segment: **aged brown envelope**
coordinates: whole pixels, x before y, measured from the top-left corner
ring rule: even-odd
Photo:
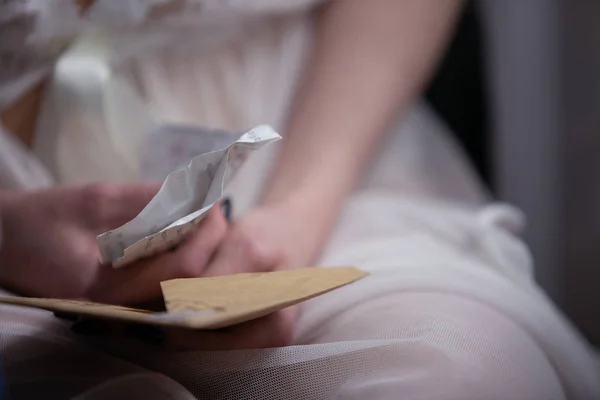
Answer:
[[[20,297],[0,297],[0,303],[25,306],[91,317],[137,323],[198,329],[215,329],[234,325],[260,317],[320,295],[365,277],[367,273],[352,267],[338,268],[309,268],[263,273],[252,273],[206,278],[181,279],[166,281],[161,284],[167,312],[158,312],[79,301]]]

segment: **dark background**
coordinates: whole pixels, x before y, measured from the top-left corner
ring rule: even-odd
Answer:
[[[559,309],[563,311],[592,343],[600,345],[600,23],[600,1],[584,0],[471,0],[464,11],[450,46],[426,94],[428,101],[442,117],[466,150],[477,171],[498,198],[512,203],[524,211],[528,220],[524,237],[534,257],[536,279]]]
[[[480,17],[475,2],[471,1],[467,4],[448,50],[426,93],[426,98],[433,107],[441,116],[466,150],[474,165],[482,178],[493,191],[493,176],[492,165],[489,155],[489,130],[484,73],[485,69],[484,65],[482,31],[480,24]]]

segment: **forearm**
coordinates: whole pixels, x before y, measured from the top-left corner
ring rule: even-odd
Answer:
[[[318,17],[315,45],[291,113],[280,157],[264,198],[265,202],[298,201],[301,207],[318,209],[322,215],[332,215],[348,192],[353,188],[379,143],[379,139],[399,113],[422,89],[435,66],[460,8],[460,0],[338,0],[326,6]]]

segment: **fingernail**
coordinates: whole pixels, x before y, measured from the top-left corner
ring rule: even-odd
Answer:
[[[227,197],[222,200],[221,205],[221,210],[226,220],[229,222],[231,221],[232,207],[232,203],[231,198]]]
[[[99,320],[93,319],[80,319],[71,326],[71,331],[72,331],[78,334],[89,336],[102,334],[106,332],[106,327],[104,322]]]
[[[164,335],[163,331],[159,328],[153,326],[143,325],[135,325],[131,327],[130,333],[133,337],[150,345],[159,346],[163,343],[164,339]]]

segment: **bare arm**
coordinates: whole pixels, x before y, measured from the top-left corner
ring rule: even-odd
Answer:
[[[377,146],[380,138],[392,121],[415,96],[419,95],[436,65],[460,9],[461,0],[337,0],[325,6],[318,16],[315,49],[309,63],[292,111],[282,152],[264,199],[267,204],[285,202],[294,204],[294,209],[315,215],[326,232],[341,202],[356,183]]]

